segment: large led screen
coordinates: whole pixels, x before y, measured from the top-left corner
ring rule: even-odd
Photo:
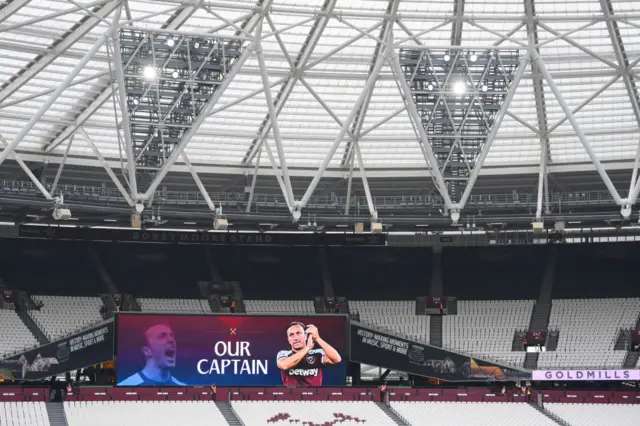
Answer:
[[[265,316],[233,315],[175,315],[119,314],[117,318],[117,340],[116,353],[117,385],[122,386],[174,386],[197,385],[240,386],[340,386],[345,384],[347,356],[347,325],[345,316]]]

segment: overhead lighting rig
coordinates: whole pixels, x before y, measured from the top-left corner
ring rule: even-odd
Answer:
[[[146,170],[155,170],[161,167],[193,123],[199,116],[241,53],[242,41],[213,37],[207,38],[125,29],[121,29],[119,34],[120,50],[122,58],[130,129],[137,167]]]
[[[501,108],[520,61],[518,50],[469,50],[461,48],[446,50],[423,50],[401,49],[399,59],[421,120],[446,183],[452,200],[458,199],[462,193]]]

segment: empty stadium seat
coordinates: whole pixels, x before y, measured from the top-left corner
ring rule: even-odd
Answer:
[[[160,298],[137,298],[142,311],[151,312],[177,312],[200,313],[211,313],[211,309],[207,300],[201,299],[182,299]]]
[[[638,425],[640,421],[640,405],[634,404],[584,404],[562,403],[549,403],[545,405],[545,409],[555,414],[572,425],[589,426],[629,426]]]
[[[312,300],[244,300],[245,309],[247,313],[281,313],[304,314],[315,314],[314,304]]]
[[[38,326],[50,340],[55,340],[64,336],[67,334],[103,320],[100,314],[100,309],[102,305],[102,300],[98,297],[76,297],[35,295],[31,298],[37,303],[41,301],[45,304],[40,310],[30,310],[29,314],[34,320]]]
[[[526,403],[481,403],[451,402],[392,402],[391,407],[411,425],[423,425],[427,424],[442,425],[489,426],[510,426],[514,425],[523,426],[558,426],[556,423]]]
[[[312,422],[316,424],[323,424],[335,421],[342,423],[346,420],[352,420],[353,424],[362,423],[369,425],[391,426],[397,424],[390,418],[373,402],[313,402],[305,401],[301,402],[281,401],[269,402],[233,401],[232,406],[238,416],[245,425],[257,426],[277,424],[296,424],[303,425]]]
[[[151,402],[125,401],[88,402],[64,402],[64,408],[69,426],[109,426],[113,425],[136,426],[143,424],[158,426],[164,426],[187,425],[191,426],[210,425],[223,425],[228,424],[214,403],[207,401],[157,401]]]
[[[48,426],[50,425],[46,407],[44,402],[0,402],[0,425],[5,426]]]
[[[458,314],[454,316],[443,316],[443,346],[448,348],[477,356],[517,366],[523,366],[525,356],[525,352],[512,352],[512,342],[516,330],[528,329],[534,304],[534,300],[511,300],[495,301],[458,301]]]
[[[634,328],[640,309],[640,298],[611,298],[609,299],[559,299],[553,300],[549,323],[549,330],[559,330],[558,345],[556,351],[543,353],[539,356],[538,367],[543,368],[579,368],[583,367],[592,368],[620,368],[623,364],[626,351],[614,351],[614,346],[616,342],[620,328]]]
[[[416,315],[416,301],[361,301],[355,300],[349,302],[350,312],[359,314],[361,322],[369,324],[408,336],[420,342],[429,342],[429,317],[425,315]]]
[[[19,317],[13,310],[6,310],[0,309],[0,358],[7,354],[20,350],[36,346],[38,343],[36,339]]]

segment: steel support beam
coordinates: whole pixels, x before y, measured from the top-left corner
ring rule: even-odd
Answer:
[[[454,8],[453,13],[455,14],[455,18],[452,23],[451,36],[451,45],[459,46],[461,44],[462,36],[463,25],[464,21],[463,20],[465,4],[465,0],[453,0],[454,4]]]
[[[320,37],[324,30],[330,18],[327,16],[318,16],[315,21],[303,44],[301,49],[294,62],[295,68],[291,70],[291,74],[281,87],[275,99],[275,119],[279,116],[288,98],[292,92],[300,76],[302,70],[313,53]],[[257,132],[258,136],[252,140],[242,162],[244,166],[252,161],[257,151],[257,145],[267,137],[272,127],[272,114],[268,112],[262,122]],[[332,12],[338,0],[325,0],[322,8],[322,12]]]
[[[277,119],[277,115],[272,96],[266,65],[262,48],[261,38],[262,32],[262,20],[257,26],[255,39],[256,51],[264,92],[266,102],[269,116],[269,121],[275,142],[279,160],[279,165],[282,175],[286,191],[283,195],[288,199],[288,204],[292,207],[295,203],[295,199],[288,170],[283,144]]]
[[[119,21],[123,7],[121,5],[114,16],[111,35],[113,46],[113,57],[118,89],[118,98],[121,115],[121,119],[125,142],[125,150],[127,158],[128,181],[131,198],[136,202],[138,198],[138,193],[136,171],[136,159],[134,154],[129,117],[128,112],[126,87],[123,62],[121,52],[119,28]]]
[[[253,172],[249,195],[247,204],[245,212],[250,213],[253,200],[255,194],[255,190],[261,158],[261,154],[263,147],[261,144],[256,160]]]
[[[352,126],[351,133],[356,137],[345,144],[345,149],[341,163],[341,167],[345,168],[348,163],[350,163],[350,156],[354,155],[352,144],[358,142],[360,138],[360,133],[362,129],[373,91],[372,89],[369,93],[357,115]],[[370,63],[368,72],[371,73],[376,63],[378,58],[385,48],[384,42],[387,38],[394,25],[394,21],[386,19],[380,30],[380,34],[374,50],[374,54]],[[389,0],[387,8],[387,14],[395,16],[397,13],[398,1],[394,0]]]
[[[216,212],[216,208],[212,200],[200,178],[185,152],[182,152],[182,160],[184,161],[185,165],[189,171],[198,189],[205,200],[206,204],[212,212]]]
[[[55,176],[54,181],[51,187],[51,194],[55,194],[58,184],[60,178],[65,165],[72,145],[74,140],[74,135],[69,140],[68,144],[63,157],[59,164],[58,169]]]
[[[9,17],[15,13],[28,4],[32,0],[14,0],[9,3],[0,9],[0,24]]]
[[[82,23],[61,40],[51,45],[47,53],[39,57],[26,68],[13,78],[9,83],[4,86],[0,92],[0,103],[4,102],[5,100],[27,83],[36,75],[49,65],[65,51],[82,38],[102,21],[94,17],[86,17]],[[113,12],[121,0],[115,0],[106,4],[97,11],[96,15],[104,18]]]
[[[557,86],[553,78],[535,49],[530,48],[529,53],[531,56],[531,60],[536,62],[548,86],[551,90],[573,128],[595,167],[610,193],[618,205],[622,204],[621,198],[603,166],[602,165],[590,145],[585,135],[578,124],[571,110]]]
[[[125,200],[130,207],[134,207],[135,203],[125,188],[117,177],[96,146],[92,139],[84,129],[81,126],[78,130],[94,153],[96,157],[100,163],[114,183],[116,187],[122,195]]]
[[[201,113],[194,121],[189,129],[183,136],[179,143],[175,147],[170,156],[158,171],[154,179],[145,193],[140,195],[142,200],[147,200],[151,198],[162,181],[184,149],[206,119],[233,79],[241,69],[255,47],[255,37],[232,65],[231,69],[218,86]],[[254,14],[245,27],[246,31],[251,32],[254,30],[262,18],[263,12]],[[261,6],[262,11],[267,10],[272,1],[265,1]]]
[[[343,124],[330,149],[319,168],[316,172],[306,192],[300,201],[298,208],[304,208],[315,190],[320,180],[348,130],[369,93],[375,84],[379,73],[384,63],[385,53],[379,56],[373,71],[369,76],[362,90],[349,115]]]
[[[542,205],[544,190],[544,183],[547,170],[547,165],[550,160],[548,123],[542,75],[536,63],[531,63],[531,73],[536,105],[536,110],[540,141],[540,168],[538,184],[536,219],[541,221],[542,215]],[[529,48],[534,49],[539,53],[539,41],[534,0],[524,0],[526,29],[528,38]]]
[[[6,147],[0,154],[0,165],[4,162],[22,140],[33,128],[40,119],[68,86],[73,81],[95,54],[102,46],[109,35],[106,33],[99,37],[97,41],[93,44],[84,56],[62,82],[58,86],[54,93],[52,93],[48,99],[38,110],[10,143]]]
[[[100,109],[105,102],[109,100],[112,94],[112,85],[108,84],[94,100],[82,111],[74,119],[75,123],[66,127],[63,131],[46,146],[45,151],[47,153],[51,152],[87,121],[94,113]],[[198,5],[203,0],[198,0],[194,6],[186,6],[173,16],[162,28],[169,29],[176,29],[180,27],[194,14],[197,9]],[[115,2],[117,7],[117,2]]]
[[[499,129],[522,78],[530,61],[529,57],[525,56],[522,60],[515,74],[510,87],[508,89],[502,105],[496,116],[492,129],[487,136],[487,140],[478,157],[472,172],[468,180],[467,185],[458,203],[454,205],[454,209],[461,210],[464,208],[481,170],[492,145],[496,135]]]
[[[14,152],[11,155],[16,162],[47,200],[52,200],[54,199],[50,193],[46,189],[39,180],[21,158],[19,155]],[[0,135],[0,144],[6,147],[9,143],[5,138]]]
[[[620,74],[624,83],[638,127],[640,128],[640,99],[635,80],[630,74],[630,65],[617,22],[612,19],[614,12],[611,0],[600,0],[600,4],[619,68]],[[640,163],[640,140],[637,147],[636,157],[629,187],[629,193],[632,192],[637,180],[638,172],[638,167]]]
[[[404,77],[404,75],[400,65],[399,58],[396,53],[393,46],[388,47],[390,56],[388,60],[395,77],[399,84],[400,90],[402,96],[408,112],[418,136],[418,142],[424,155],[435,183],[436,188],[444,200],[447,208],[451,209],[453,206],[444,178],[440,170],[432,148],[413,99],[410,88]]]

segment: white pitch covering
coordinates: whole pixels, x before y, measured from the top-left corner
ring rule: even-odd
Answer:
[[[46,407],[44,402],[0,402],[0,425],[5,426],[48,426],[50,425]]]
[[[556,367],[575,368],[585,367],[596,368],[621,368],[626,354],[626,351],[614,351],[614,346],[621,328],[634,328],[640,309],[640,298],[612,298],[608,299],[563,299],[553,300],[549,326],[550,330],[556,329],[560,331],[557,350],[540,354],[538,368],[552,368]]]
[[[64,408],[69,426],[110,426],[114,425],[127,426],[151,425],[158,426],[167,426],[186,425],[190,426],[227,425],[226,421],[214,403],[207,401],[169,401],[165,402],[115,401],[105,402],[64,402]]]
[[[102,302],[99,297],[79,297],[57,296],[33,295],[32,298],[37,304],[40,300],[44,303],[44,307],[39,310],[30,310],[29,314],[34,320],[38,326],[46,335],[51,340],[55,340],[75,331],[92,324],[103,320],[100,314],[100,309]]]
[[[555,414],[572,425],[589,426],[638,426],[640,417],[640,405],[612,404],[586,404],[553,403],[549,404],[545,404],[545,408],[549,411]]]
[[[247,313],[280,313],[303,314],[315,314],[314,302],[310,300],[244,300],[244,303]]]
[[[419,316],[415,314],[416,310],[416,301],[359,301],[349,301],[349,305],[351,313],[358,313],[362,322],[400,333],[413,338],[420,342],[429,342],[429,317],[425,315]]]
[[[0,359],[6,354],[12,353],[15,351],[36,346],[38,342],[33,335],[19,317],[13,310],[4,310],[0,309]]]
[[[391,407],[412,425],[424,425],[428,424],[441,425],[488,426],[558,426],[555,422],[548,418],[526,403],[491,403],[425,402],[392,402]]]
[[[177,313],[181,312],[198,313],[211,313],[211,310],[207,300],[201,299],[181,299],[159,298],[137,298],[138,301],[142,310],[146,312],[166,312]]]
[[[281,401],[271,402],[233,401],[232,407],[245,425],[258,426],[269,426],[275,424],[291,424],[304,425],[306,421],[316,424],[323,424],[337,420],[339,424],[363,424],[353,421],[342,422],[338,420],[349,416],[367,421],[363,425],[372,426],[393,426],[397,424],[390,418],[373,402],[315,402],[305,401],[301,402]],[[289,415],[286,419],[275,423],[268,420],[279,415]]]
[[[498,361],[520,366],[524,363],[525,352],[512,352],[513,338],[516,330],[524,330],[528,329],[534,304],[534,300],[504,300],[500,301],[458,301],[458,315],[444,316],[443,321],[443,347]]]

